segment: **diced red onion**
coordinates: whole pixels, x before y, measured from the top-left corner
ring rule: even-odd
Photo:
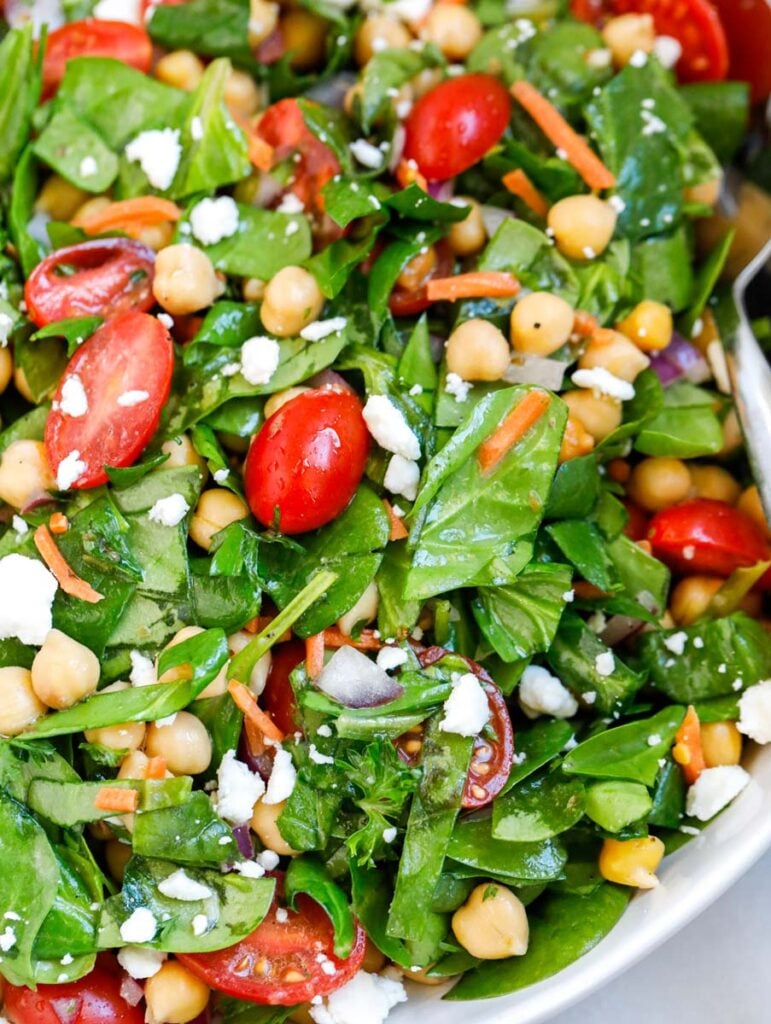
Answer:
[[[124,973],[120,987],[120,996],[131,1006],[137,1006],[143,997],[144,993],[142,988],[135,979]]]
[[[614,615],[608,621],[606,625],[600,634],[600,639],[608,646],[613,646],[619,643],[640,631],[644,625],[643,621],[629,616],[619,615]]]
[[[25,516],[38,510],[42,507],[56,504],[56,500],[49,493],[43,493],[31,499],[20,511],[20,515]]]
[[[484,205],[480,208],[483,221],[488,237],[492,237],[497,231],[500,226],[505,220],[515,218],[513,211],[495,206]]]
[[[374,707],[396,698],[403,692],[403,687],[364,654],[351,646],[343,646],[336,651],[316,680],[316,686],[329,697],[350,708]]]
[[[564,377],[568,364],[557,360],[531,355],[519,355],[514,357],[509,367],[503,375],[503,379],[512,384],[529,384],[541,386],[553,391],[559,391],[563,385]]]
[[[453,178],[442,181],[433,181],[428,183],[428,192],[433,198],[440,202],[448,202],[454,196],[454,180]]]
[[[240,852],[245,858],[250,859],[254,856],[254,848],[252,842],[250,828],[247,824],[232,828],[233,835]]]
[[[690,342],[675,332],[668,347],[662,351],[651,356],[650,368],[655,372],[664,387],[678,380],[684,378],[694,384],[700,384],[710,379],[711,371],[707,362],[697,348]]]
[[[271,752],[267,749],[259,753],[254,753],[251,749],[244,730],[240,739],[237,757],[246,764],[247,764],[251,771],[259,774],[266,783],[269,779],[273,766],[273,757]]]

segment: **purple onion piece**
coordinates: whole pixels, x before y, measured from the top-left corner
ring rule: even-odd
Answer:
[[[122,999],[132,1007],[137,1006],[144,996],[143,988],[131,977],[127,973],[122,978],[119,991]]]
[[[47,493],[44,493],[30,500],[20,511],[21,516],[25,516],[44,507],[51,505],[52,506],[58,504],[57,500]]]
[[[651,356],[651,367],[657,374],[663,385],[666,386],[684,377],[692,383],[697,384],[702,383],[709,379],[711,375],[710,368],[700,352],[692,343],[675,332],[668,347],[661,352]]]
[[[242,825],[233,828],[232,832],[240,853],[247,859],[252,859],[254,855],[254,851],[249,825]]]
[[[454,178],[441,181],[433,181],[428,183],[428,192],[433,198],[440,202],[447,202],[454,196]]]
[[[665,387],[682,378],[682,372],[662,355],[653,355],[650,359],[650,368],[658,377],[663,387]]]
[[[258,754],[253,753],[246,738],[245,730],[243,729],[237,753],[238,759],[247,764],[251,771],[260,775],[264,782],[268,782],[273,766],[273,756],[271,752],[267,750]]]

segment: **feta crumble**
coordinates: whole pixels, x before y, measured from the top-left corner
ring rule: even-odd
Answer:
[[[309,751],[308,755],[310,760],[317,765],[326,765],[334,763],[334,758],[319,751],[314,743],[311,743],[309,747]]]
[[[570,378],[577,387],[590,389],[621,401],[629,400],[635,396],[635,386],[611,373],[603,367],[596,367],[589,369],[576,370]]]
[[[383,1024],[394,1006],[408,1000],[403,983],[378,975],[359,971],[351,980],[328,996],[325,1002],[311,1006],[309,1013],[315,1024]]]
[[[726,806],[743,790],[750,780],[749,774],[739,765],[724,765],[703,770],[694,784],[689,787],[686,798],[686,815],[707,822]]]
[[[241,347],[241,357],[240,370],[247,382],[255,386],[267,384],[270,380],[278,367],[280,359],[280,348],[278,342],[271,338],[263,336],[256,336],[247,340]]]
[[[79,168],[79,177],[86,178],[92,177],[98,173],[98,165],[96,160],[93,156],[87,155],[80,161]]]
[[[372,169],[381,167],[383,160],[383,153],[374,145],[364,139],[358,139],[349,145],[350,152],[359,163],[365,167]]]
[[[158,883],[158,889],[161,894],[171,899],[184,902],[192,902],[210,898],[214,894],[210,888],[187,875],[184,869],[179,869]]]
[[[11,331],[12,331],[14,322],[13,318],[6,313],[0,311],[0,347],[4,347],[7,345]]]
[[[450,372],[446,374],[445,385],[445,391],[449,394],[453,396],[458,403],[462,403],[466,401],[473,386],[471,382],[465,380],[458,374],[454,372]]]
[[[153,913],[147,908],[141,907],[134,910],[130,916],[120,925],[120,935],[124,942],[131,944],[138,944],[152,941],[155,935],[157,927],[157,921]]]
[[[393,671],[406,663],[408,659],[408,654],[404,649],[393,646],[386,646],[381,648],[377,655],[376,660],[378,667],[387,672]]]
[[[443,706],[444,715],[439,724],[439,730],[469,737],[478,735],[490,719],[490,710],[487,696],[477,677],[471,673],[464,673],[453,685],[452,691]]]
[[[256,859],[259,865],[266,871],[273,871],[278,867],[280,860],[279,856],[274,850],[266,849],[256,854]]]
[[[667,650],[678,656],[683,654],[688,637],[687,633],[683,631],[679,631],[664,639],[663,643]]]
[[[157,974],[167,957],[166,953],[158,950],[135,946],[125,946],[117,952],[117,959],[121,966],[134,980],[142,980],[152,977]]]
[[[190,220],[193,236],[204,245],[214,245],[222,240],[235,234],[239,227],[239,212],[236,202],[229,196],[222,196],[215,198],[205,198],[196,204],[190,215]]]
[[[178,168],[182,152],[182,148],[179,141],[180,133],[178,129],[165,128],[143,131],[126,145],[124,152],[126,157],[130,162],[138,163],[153,187],[162,191],[167,190],[171,184]]]
[[[384,478],[384,487],[394,495],[401,495],[411,502],[416,499],[420,475],[420,468],[416,461],[405,458],[398,454],[394,454],[389,461]]]
[[[153,660],[148,657],[138,650],[130,650],[130,656],[131,668],[129,676],[129,680],[133,686],[138,687],[155,684],[157,681],[157,674]]]
[[[149,392],[139,389],[124,392],[118,396],[117,401],[118,406],[126,408],[133,407],[149,399]]]
[[[100,0],[93,8],[93,16],[100,20],[119,21],[139,25],[142,21],[140,0]]]
[[[164,498],[158,499],[148,512],[148,517],[151,521],[164,526],[171,527],[177,526],[189,511],[190,507],[183,495],[179,493],[174,493]]]
[[[345,328],[347,321],[346,317],[338,316],[328,319],[315,321],[309,324],[300,331],[300,337],[307,341],[316,342],[322,340],[332,334],[337,333]]]
[[[222,468],[217,470],[213,473],[213,478],[216,483],[220,485],[224,484],[227,480],[230,475],[230,470],[226,468]]]
[[[737,726],[740,732],[761,744],[771,743],[771,679],[762,681],[748,688],[739,700],[740,717]]]
[[[599,654],[595,657],[595,669],[600,676],[605,677],[612,675],[615,669],[615,659],[612,651],[606,651]]]
[[[88,399],[81,378],[76,374],[71,374],[64,379],[61,389],[61,395],[58,405],[59,410],[64,414],[74,418],[84,417],[88,410]]]
[[[562,681],[542,666],[528,665],[524,671],[520,680],[518,690],[519,703],[527,717],[534,718],[544,714],[557,718],[570,718],[578,712],[578,702]]]
[[[287,799],[293,792],[296,781],[296,771],[290,752],[278,746],[275,751],[272,770],[263,799],[263,803],[270,805],[278,804]]]
[[[0,950],[7,952],[16,944],[17,940],[15,932],[11,926],[6,926],[5,930],[0,935]]]
[[[236,826],[246,824],[251,818],[254,804],[265,793],[265,784],[259,775],[251,771],[247,765],[236,758],[235,750],[229,750],[223,757],[217,773],[218,788],[216,796],[215,809],[219,815],[231,824]]]
[[[282,199],[275,211],[286,214],[298,214],[303,212],[305,208],[301,199],[294,192],[287,192]]]
[[[82,476],[86,469],[86,463],[80,459],[80,450],[73,450],[59,463],[56,474],[56,482],[57,488],[61,491],[69,490],[76,481]]]
[[[200,116],[194,116],[191,121],[190,128],[191,141],[201,141],[204,136],[204,129],[202,120]]]
[[[208,925],[208,917],[204,914],[198,914],[200,915],[195,915],[191,923],[193,933],[196,937],[200,937],[207,931]]]
[[[41,561],[14,553],[0,559],[0,640],[15,638],[26,644],[40,646],[52,628],[52,605],[58,586],[56,579]]]
[[[397,835],[397,829],[395,826],[391,826],[384,829],[382,835],[383,841],[387,844],[391,844],[395,839]]]
[[[633,67],[638,68],[644,67],[648,61],[648,56],[646,52],[642,50],[636,50],[632,55],[628,63]]]
[[[419,460],[421,452],[418,439],[409,426],[402,412],[385,395],[370,395],[363,409],[363,417],[370,433],[378,444],[387,451],[399,455],[408,460]]]
[[[653,53],[665,68],[670,69],[676,65],[682,55],[682,46],[677,38],[667,35],[655,36],[653,47]]]

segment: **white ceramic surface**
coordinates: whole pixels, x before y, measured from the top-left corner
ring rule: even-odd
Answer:
[[[589,954],[550,979],[510,996],[475,1002],[445,1002],[437,990],[410,985],[410,1000],[392,1013],[388,1024],[502,1024],[537,1024],[576,1002],[635,963],[684,926],[729,888],[771,845],[771,746],[754,749],[747,763],[753,779],[736,801],[697,837],[664,862],[658,873],[661,883],[657,889],[636,895],[615,930]]]

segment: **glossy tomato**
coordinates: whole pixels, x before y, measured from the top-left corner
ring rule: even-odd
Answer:
[[[112,960],[100,957],[100,961],[87,976],[75,982],[55,985],[39,985],[36,991],[23,987],[5,985],[5,1013],[12,1024],[144,1024],[144,1011],[139,1007],[128,1004],[120,994],[121,974]]]
[[[349,504],[364,473],[369,441],[359,399],[352,392],[327,389],[318,389],[303,393],[285,404],[268,419],[254,438],[245,463],[244,482],[247,499],[254,516],[265,526],[275,526],[286,534],[301,533],[324,525],[337,517]]]
[[[482,74],[468,74],[446,80],[419,99],[406,120],[405,158],[415,160],[421,173],[429,180],[443,180],[457,175],[479,161],[498,141],[508,125],[512,98],[498,79]]]
[[[353,949],[348,959],[342,960],[334,955],[334,931],[329,919],[319,904],[301,893],[296,900],[297,912],[287,909],[287,920],[279,923],[275,914],[280,905],[283,875],[277,878],[277,894],[265,919],[250,936],[233,946],[216,952],[197,954],[178,954],[178,959],[212,988],[240,999],[261,1004],[290,1006],[308,1001],[315,996],[325,996],[347,983],[360,969],[364,957],[366,941],[364,929],[357,923]],[[334,968],[334,974],[327,965],[328,960]],[[320,954],[327,958],[319,963]]]
[[[128,310],[148,310],[154,303],[152,289],[155,255],[151,249],[140,242],[124,238],[108,238],[84,242],[57,250],[41,261],[28,278],[25,287],[25,299],[31,319],[40,327],[66,318],[96,315],[106,317]]]
[[[758,102],[766,99],[771,91],[771,5],[768,0],[711,0],[719,13],[728,42],[730,57],[729,77],[733,80],[747,81],[751,84],[753,101]]]
[[[298,728],[296,720],[297,706],[289,675],[305,659],[305,646],[303,642],[295,639],[278,645],[273,648],[270,668],[263,693],[260,700],[263,709],[267,711],[278,728],[286,735],[292,734]]]
[[[45,426],[45,443],[51,468],[56,475],[60,463],[74,452],[85,467],[72,486],[86,489],[107,482],[104,466],[127,467],[137,459],[157,428],[162,410],[170,392],[174,357],[170,334],[157,318],[144,313],[128,312],[116,316],[101,326],[73,355],[60,382]],[[85,413],[70,414],[66,400],[62,408],[62,396],[74,388],[84,392],[87,406]]]
[[[152,60],[152,42],[147,32],[142,28],[126,22],[95,19],[88,19],[64,25],[48,35],[43,66],[43,97],[48,98],[54,93],[63,79],[68,61],[78,57],[93,56],[114,58],[144,73],[149,72]]]
[[[323,205],[320,190],[335,175],[340,172],[340,165],[332,150],[321,142],[308,128],[296,99],[286,98],[272,105],[260,119],[257,129],[258,136],[274,148],[277,162],[298,155],[289,189],[308,207],[314,206],[321,211]]]
[[[427,296],[427,284],[430,279],[449,276],[452,271],[454,259],[451,251],[446,243],[440,241],[436,246],[436,264],[421,285],[416,288],[408,289],[397,285],[393,290],[389,298],[389,308],[393,315],[397,317],[415,316],[427,309],[431,303]]]
[[[771,559],[771,548],[759,526],[743,512],[724,502],[710,499],[697,499],[659,511],[651,520],[648,532],[654,555],[678,572],[690,574],[703,573],[727,577],[737,568],[746,567]],[[767,573],[762,582],[766,586],[771,585],[771,576]]]

